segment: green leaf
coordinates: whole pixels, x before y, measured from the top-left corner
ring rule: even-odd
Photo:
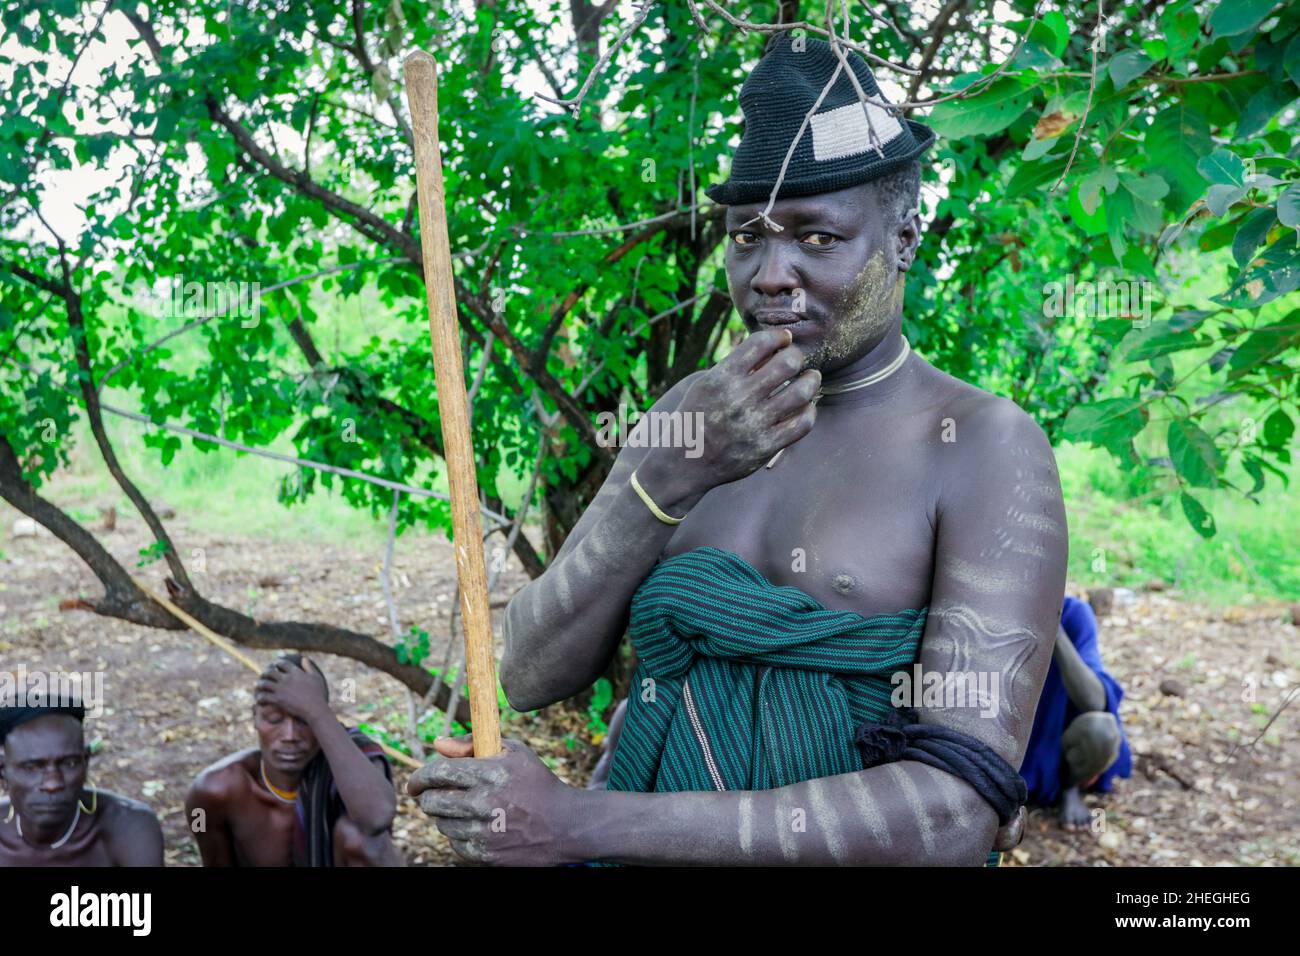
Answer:
[[[1125,237],[1125,225],[1134,219],[1136,211],[1132,194],[1125,190],[1117,192],[1106,205],[1108,236],[1113,254],[1117,260],[1121,260],[1127,249],[1127,243]]]
[[[1282,408],[1278,408],[1264,421],[1263,432],[1265,444],[1274,447],[1284,447],[1288,445],[1295,431],[1295,424]]]
[[[1114,167],[1103,164],[1096,170],[1081,179],[1079,185],[1079,193],[1080,201],[1084,211],[1090,215],[1096,213],[1100,193],[1103,189],[1106,193],[1114,193],[1118,187],[1119,179]]]
[[[1005,129],[1023,113],[1033,99],[1033,89],[1026,89],[1015,79],[1004,77],[970,98],[952,100],[938,104],[930,114],[929,123],[939,135],[955,139],[973,136],[989,135]]]
[[[1108,64],[1108,70],[1116,90],[1124,88],[1135,78],[1143,74],[1152,66],[1154,61],[1143,52],[1135,50],[1128,50],[1115,55]]]
[[[1272,9],[1276,0],[1222,0],[1210,16],[1209,27],[1214,38],[1238,35],[1254,29]]]
[[[1228,184],[1216,184],[1210,186],[1205,196],[1206,205],[1214,216],[1220,217],[1224,216],[1232,205],[1244,198],[1248,191],[1247,187]]]
[[[1167,434],[1167,444],[1170,457],[1178,474],[1193,487],[1213,488],[1218,486],[1218,472],[1222,470],[1223,460],[1212,438],[1191,419],[1175,419],[1170,422]]]
[[[1253,260],[1249,268],[1243,269],[1227,291],[1211,298],[1214,302],[1231,308],[1256,307],[1267,303],[1300,287],[1300,254],[1295,241],[1296,233],[1288,233],[1287,238],[1276,241]]]
[[[1131,441],[1145,425],[1147,418],[1147,411],[1138,400],[1129,398],[1115,398],[1073,407],[1067,415],[1062,434],[1065,438],[1072,441],[1086,441],[1109,450],[1120,458],[1126,458],[1131,454]]]
[[[1148,171],[1160,173],[1171,188],[1170,202],[1180,214],[1184,211],[1205,191],[1205,181],[1196,168],[1200,158],[1212,151],[1213,145],[1206,117],[1183,102],[1164,109],[1153,118],[1145,138],[1145,152],[1148,159]]]
[[[1080,193],[1080,186],[1076,185],[1070,192],[1068,204],[1071,218],[1087,235],[1103,235],[1106,231],[1106,220],[1104,208],[1100,208],[1091,213],[1084,210]]]
[[[1168,44],[1168,59],[1175,64],[1181,63],[1195,47],[1199,32],[1199,18],[1194,6],[1188,2],[1180,7],[1166,8],[1159,18],[1159,25],[1164,34]]]
[[[1141,361],[1197,347],[1200,343],[1192,332],[1178,328],[1168,321],[1158,321],[1145,328],[1135,328],[1125,338],[1120,348],[1125,361]]]
[[[1216,533],[1216,529],[1213,517],[1195,498],[1185,492],[1180,495],[1180,500],[1185,517],[1194,530],[1202,537],[1208,539],[1213,537]]]
[[[1287,226],[1294,229],[1300,228],[1300,183],[1294,183],[1285,190],[1278,199],[1276,213],[1277,219]]]
[[[1294,99],[1297,93],[1295,85],[1288,82],[1279,84],[1269,84],[1260,89],[1248,102],[1234,133],[1234,140],[1241,142],[1251,140],[1266,127],[1273,116]]]
[[[1295,310],[1282,320],[1252,331],[1244,343],[1236,349],[1229,362],[1229,380],[1238,377],[1257,365],[1269,360],[1284,350],[1300,342],[1300,310]]]
[[[1242,158],[1232,151],[1219,147],[1210,154],[1200,159],[1197,164],[1197,171],[1213,184],[1227,184],[1238,186],[1246,186],[1246,166]]]
[[[1051,152],[1054,147],[1060,143],[1059,137],[1054,137],[1039,139],[1031,137],[1024,147],[1021,157],[1025,162],[1032,162]]]
[[[1233,257],[1239,267],[1244,267],[1251,259],[1256,248],[1262,243],[1277,217],[1272,208],[1256,209],[1244,219],[1238,229],[1232,245]]]
[[[1246,492],[1247,497],[1252,496],[1262,489],[1265,483],[1263,472],[1257,459],[1249,456],[1244,456],[1242,464],[1243,468],[1252,478],[1254,483],[1250,491]]]
[[[1065,168],[1068,156],[1063,155],[1058,158],[1022,164],[1016,169],[1008,183],[1004,195],[1006,199],[1014,199],[1036,188],[1053,184],[1058,180]],[[1072,174],[1085,175],[1096,161],[1084,156],[1081,151],[1071,169]]]
[[[1119,178],[1124,187],[1130,191],[1136,199],[1152,204],[1157,203],[1169,193],[1169,187],[1166,181],[1158,175],[1154,174],[1139,176],[1128,173],[1122,173]]]
[[[1283,63],[1286,74],[1300,87],[1300,31],[1289,42],[1283,55]]]
[[[1051,31],[1053,39],[1050,45],[1051,52],[1057,57],[1061,56],[1067,47],[1071,31],[1065,16],[1060,11],[1052,10],[1043,14],[1040,22]]]

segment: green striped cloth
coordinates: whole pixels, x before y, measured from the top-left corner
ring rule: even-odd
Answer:
[[[878,720],[891,710],[891,675],[915,662],[927,615],[927,608],[866,617],[855,612],[830,610],[797,588],[774,585],[735,553],[704,546],[661,562],[642,583],[632,599],[630,632],[639,662],[608,784],[610,790],[639,791],[760,790],[863,769],[853,738],[857,727],[869,720]]]

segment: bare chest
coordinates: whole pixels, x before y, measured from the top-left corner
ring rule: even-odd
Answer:
[[[114,866],[114,859],[102,829],[94,823],[88,825],[83,818],[77,830],[65,844],[57,849],[32,845],[19,836],[13,822],[0,826],[0,866],[27,867],[71,867]]]
[[[797,587],[828,608],[850,610],[869,615],[928,605],[934,558],[934,482],[926,466],[926,450],[886,441],[883,435],[865,436],[843,419],[824,429],[821,417],[813,433],[786,450],[772,468],[763,467],[740,481],[712,489],[678,528],[662,555],[667,558],[705,545],[731,551],[759,569],[773,584]]]
[[[296,808],[293,804],[272,803],[260,793],[251,793],[244,803],[243,812],[236,813],[230,825],[239,865],[249,867],[282,867],[292,865],[292,849],[296,823]]]

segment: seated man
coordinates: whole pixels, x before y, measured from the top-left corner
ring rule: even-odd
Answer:
[[[159,821],[146,805],[109,791],[86,786],[91,755],[83,740],[84,707],[74,704],[63,706],[0,707],[0,777],[9,795],[0,801],[0,867],[21,866],[79,867],[100,866],[163,866],[163,838]]]
[[[1025,795],[1019,768],[1050,659],[1065,581],[1067,535],[1059,481],[1050,445],[1040,428],[1016,405],[946,375],[912,351],[902,333],[904,279],[920,243],[918,156],[935,140],[933,131],[874,106],[867,112],[830,45],[807,37],[797,51],[787,33],[776,37],[740,92],[746,127],[727,182],[706,191],[726,209],[726,270],[732,300],[750,334],[714,367],[689,375],[666,393],[635,428],[648,428],[666,412],[701,423],[703,442],[684,451],[632,434],[599,492],[545,571],[513,597],[505,612],[501,683],[512,708],[526,712],[575,695],[602,675],[628,632],[640,661],[605,791],[569,788],[520,742],[491,759],[472,758],[464,740],[440,741],[436,758],[407,784],[461,856],[488,863],[765,864],[983,864],[991,848],[1011,845]],[[915,664],[949,686],[982,687],[976,706],[894,706],[890,676]],[[865,60],[848,52],[849,67],[869,97],[880,94]]]
[[[1131,776],[1131,753],[1117,713],[1123,692],[1117,681],[1104,669],[1099,651],[1097,619],[1088,603],[1066,596],[1052,662],[1038,707],[1022,770],[1031,802],[1050,807],[1060,799],[1059,817],[1062,828],[1077,829],[1089,826],[1090,814],[1080,790],[1110,791],[1112,778]]]
[[[380,747],[358,731],[343,727],[329,708],[327,680],[316,665],[297,654],[285,655],[268,667],[255,686],[254,723],[260,745],[231,755],[200,772],[186,799],[187,816],[205,866],[310,866],[398,866],[405,865],[389,834],[396,806],[390,766]]]

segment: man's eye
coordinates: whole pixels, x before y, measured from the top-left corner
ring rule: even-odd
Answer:
[[[803,241],[808,242],[813,245],[826,246],[832,244],[836,241],[836,237],[826,233],[809,233],[803,237]]]
[[[738,232],[732,234],[733,241],[739,245],[749,245],[757,241],[757,237],[752,232]]]

